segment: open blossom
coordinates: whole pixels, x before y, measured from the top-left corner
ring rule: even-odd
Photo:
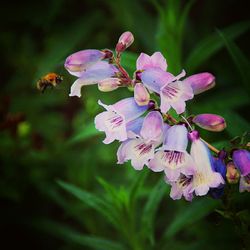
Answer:
[[[170,180],[166,177],[165,176],[165,181],[166,183],[171,185],[170,197],[174,200],[178,200],[182,198],[183,195],[187,201],[191,201],[193,198],[193,182],[192,184],[193,179],[193,175],[186,175],[181,173],[176,181],[168,181]]]
[[[193,98],[193,90],[191,86],[187,84],[183,84],[179,79],[185,76],[185,71],[182,71],[179,75],[175,76],[168,72],[166,72],[167,64],[165,59],[159,51],[158,54],[154,53],[151,57],[145,54],[141,54],[137,61],[137,70],[142,70],[141,77],[142,82],[149,90],[160,94],[161,99],[161,103],[160,108],[161,108],[161,112],[166,113],[171,107],[175,109],[178,114],[185,112],[185,101],[189,100]]]
[[[77,52],[69,56],[66,60],[64,65],[68,72],[73,75],[79,78],[72,84],[69,96],[76,96],[81,97],[81,87],[85,85],[90,85],[99,83],[103,85],[103,81],[111,78],[115,78],[116,74],[118,70],[115,66],[111,64],[106,61],[102,61],[104,60],[108,54],[103,51],[95,50],[85,50]]]
[[[221,174],[217,172],[215,172],[215,169],[214,160],[209,150],[205,144],[200,140],[199,135],[197,131],[193,131],[189,133],[189,138],[191,139],[192,143],[191,148],[191,152],[190,152],[195,164],[196,169],[194,173],[193,180],[193,191],[194,191],[196,195],[201,196],[206,195],[208,192],[210,188],[216,188],[225,183],[225,182]]]
[[[246,191],[250,192],[250,153],[248,150],[242,149],[238,149],[233,152],[233,156],[232,156],[235,166],[239,169],[241,176],[240,180],[240,184],[239,191],[241,192]]]
[[[106,137],[103,142],[107,145],[115,140],[124,141],[128,138],[127,133],[126,125],[131,121],[137,118],[143,114],[147,110],[148,106],[138,106],[135,101],[133,97],[129,98],[126,98],[112,105],[106,105],[99,101],[98,100],[99,105],[103,106],[106,110],[96,116],[95,121],[96,130],[97,129],[106,133]]]
[[[163,121],[162,117],[160,113],[156,111],[153,111],[148,113],[143,122],[142,127],[139,134],[136,134],[121,144],[117,152],[118,164],[121,164],[131,159],[131,165],[137,170],[141,170],[145,164],[147,164],[149,160],[153,158],[154,156],[155,147],[159,145],[162,141],[163,127]]]
[[[181,173],[186,174],[194,172],[192,169],[194,164],[190,155],[186,151],[188,143],[188,131],[184,125],[175,125],[170,127],[165,134],[165,139],[164,137],[163,145],[155,154],[154,158],[150,161],[148,165],[150,169],[156,172],[164,171],[169,181],[176,181],[179,177]]]

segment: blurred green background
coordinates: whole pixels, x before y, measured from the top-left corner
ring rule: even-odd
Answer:
[[[79,50],[91,48],[101,49],[106,48],[113,49],[121,33],[128,30],[134,34],[136,40],[121,61],[131,75],[135,69],[135,62],[140,52],[151,54],[155,51],[161,51],[167,58],[170,72],[177,73],[183,68],[187,71],[187,75],[205,71],[213,73],[216,77],[216,87],[189,102],[189,113],[216,113],[226,118],[228,127],[224,132],[217,134],[202,132],[202,136],[218,148],[228,147],[228,140],[249,130],[250,119],[249,114],[250,77],[249,56],[249,10],[245,5],[247,1],[239,0],[216,1],[144,0],[137,1],[129,0],[93,0],[85,1],[45,0],[30,2],[26,1],[1,3],[1,24],[2,30],[0,34],[1,67],[0,122],[0,191],[1,249],[54,249],[67,250],[74,249],[121,250],[131,249],[135,250],[154,249],[172,250],[181,249],[245,249],[250,246],[249,239],[250,197],[248,193],[237,194],[238,185],[232,188],[235,194],[230,202],[230,212],[237,215],[235,220],[221,211],[228,210],[227,203],[207,197],[197,198],[191,203],[183,201],[172,201],[169,197],[169,187],[164,184],[163,175],[151,172],[147,169],[137,173],[129,164],[116,165],[117,142],[105,146],[102,142],[104,135],[95,130],[93,123],[94,116],[102,110],[97,104],[98,99],[110,104],[124,97],[132,96],[132,92],[123,89],[108,93],[98,92],[96,85],[82,88],[82,98],[68,98],[69,89],[74,80],[63,67],[64,60],[70,54]],[[56,72],[64,76],[64,81],[59,87],[41,94],[36,89],[36,80],[49,72]]]

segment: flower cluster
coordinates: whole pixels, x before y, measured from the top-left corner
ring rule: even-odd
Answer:
[[[136,62],[136,69],[132,79],[121,64],[122,53],[133,43],[134,38],[131,32],[126,32],[121,35],[116,46],[116,54],[107,49],[101,50],[90,49],[77,52],[69,56],[65,62],[65,67],[69,73],[78,78],[71,87],[70,96],[81,96],[81,87],[85,85],[97,84],[100,91],[112,91],[121,87],[128,87],[134,90],[134,96],[126,98],[110,105],[103,104],[99,99],[98,103],[106,110],[95,117],[95,125],[98,130],[104,132],[106,136],[103,142],[107,145],[115,140],[121,142],[117,152],[118,164],[131,160],[131,165],[137,170],[141,170],[145,166],[155,172],[164,172],[166,184],[171,185],[171,198],[176,199],[183,197],[190,202],[194,195],[203,196],[209,193],[216,198],[221,196],[226,182],[231,183],[237,182],[240,176],[240,191],[250,190],[250,152],[244,149],[235,150],[232,155],[232,161],[225,162],[229,159],[225,151],[218,151],[200,137],[195,125],[209,131],[219,132],[226,128],[226,122],[222,117],[214,114],[203,114],[187,117],[183,114],[186,110],[186,102],[195,96],[215,86],[215,77],[209,73],[200,73],[186,77],[184,69],[177,76],[167,71],[168,65],[166,60],[160,52],[155,52],[152,56],[141,53]],[[178,119],[172,117],[169,113],[170,109],[174,110]],[[211,154],[213,150],[217,155]]]

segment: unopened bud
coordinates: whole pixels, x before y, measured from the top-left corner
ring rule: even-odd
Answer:
[[[215,86],[215,78],[212,74],[205,72],[206,73],[201,73],[193,75],[192,75],[184,80],[183,82],[190,85],[192,88],[194,92],[194,94],[199,94],[205,91],[210,89]]]
[[[126,32],[124,32],[120,37],[116,46],[116,50],[118,53],[122,52],[126,49],[133,43],[134,39],[134,37],[132,33],[128,31]]]
[[[233,156],[232,154],[233,161],[235,165],[239,170],[242,176],[246,176],[250,174],[250,152],[248,150],[242,149],[238,149],[234,151],[233,152]]]
[[[228,183],[233,184],[239,183],[238,182],[240,177],[240,173],[239,172],[232,161],[231,161],[227,163],[227,167],[226,178],[228,182]]]
[[[148,104],[150,99],[150,96],[145,86],[141,83],[136,83],[135,87],[134,88],[134,97],[136,102],[139,106],[143,106]]]
[[[107,92],[112,91],[118,88],[120,84],[120,80],[117,78],[108,78],[103,80],[102,80],[98,82],[98,89],[103,92]]]
[[[212,114],[202,114],[195,116],[191,121],[200,127],[209,131],[218,132],[219,132],[225,129],[226,127],[226,123],[224,118],[218,115]]]
[[[99,50],[91,49],[87,50],[83,50],[75,53],[71,55],[66,58],[64,66],[72,75],[77,75],[78,77],[78,73],[83,71],[87,69],[94,64],[101,60],[105,58],[105,53]]]

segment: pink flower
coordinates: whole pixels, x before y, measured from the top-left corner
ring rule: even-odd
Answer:
[[[149,160],[153,158],[154,156],[155,147],[159,145],[162,141],[163,127],[163,121],[162,117],[160,113],[156,111],[153,111],[148,113],[143,122],[142,127],[139,134],[135,134],[131,133],[129,139],[121,144],[117,152],[118,164],[121,164],[131,159],[131,165],[137,170],[141,170],[145,164],[147,164]]]
[[[149,161],[148,165],[150,169],[156,172],[164,171],[169,181],[176,181],[179,177],[181,173],[186,174],[193,173],[194,164],[190,155],[186,151],[188,143],[188,131],[184,125],[175,125],[167,129],[163,142],[163,146],[157,150],[153,159]]]
[[[65,63],[65,67],[68,71],[71,74],[79,78],[72,84],[69,96],[76,96],[81,97],[81,86],[96,84],[104,80],[109,79],[115,77],[118,70],[115,66],[103,60],[107,57],[108,50],[107,52],[103,51],[95,50],[89,49],[91,50],[85,50],[77,52],[71,55],[66,59]]]
[[[148,106],[138,106],[135,102],[133,97],[129,98],[126,98],[112,105],[107,105],[103,104],[100,100],[98,101],[99,105],[103,106],[107,111],[102,112],[95,117],[95,126],[99,131],[103,131],[106,133],[106,137],[103,142],[107,145],[115,140],[124,141],[128,138],[126,126],[132,121],[140,116],[147,110]]]

